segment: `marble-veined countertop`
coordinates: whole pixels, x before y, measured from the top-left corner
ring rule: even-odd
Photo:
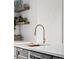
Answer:
[[[43,45],[34,47],[30,47],[27,45],[31,42],[19,41],[14,41],[14,46],[16,47],[25,49],[34,51],[47,54],[60,57],[64,58],[64,49],[63,45],[59,45],[58,43],[58,45],[50,44]]]

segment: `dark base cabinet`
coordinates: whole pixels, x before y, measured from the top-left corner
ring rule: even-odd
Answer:
[[[16,58],[14,59],[65,59],[57,56],[53,56],[42,53],[34,51],[29,51],[25,49],[19,48],[14,49],[17,51],[15,51],[16,55],[15,53]],[[16,54],[16,52],[17,52],[17,53]]]
[[[33,59],[64,59],[64,58],[52,56],[41,53],[37,52],[30,51],[30,58]]]

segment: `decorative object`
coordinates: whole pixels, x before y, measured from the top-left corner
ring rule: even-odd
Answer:
[[[17,0],[14,2],[15,12],[21,12],[27,10],[29,10],[30,9],[29,4],[23,4],[23,1],[21,0]]]
[[[14,40],[17,41],[22,40],[22,36],[20,35],[14,35]]]
[[[16,0],[15,2],[14,0],[14,4],[15,10],[16,10],[22,7],[22,0]]]

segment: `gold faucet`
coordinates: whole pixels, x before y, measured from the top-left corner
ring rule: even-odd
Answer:
[[[36,25],[34,34],[36,37],[36,31],[37,27],[41,26],[43,29],[43,44],[45,44],[45,30],[43,25],[41,24],[37,24],[39,25]]]

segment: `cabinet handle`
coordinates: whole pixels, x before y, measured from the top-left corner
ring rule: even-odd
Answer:
[[[30,51],[28,51],[28,54],[27,59],[30,59]]]

